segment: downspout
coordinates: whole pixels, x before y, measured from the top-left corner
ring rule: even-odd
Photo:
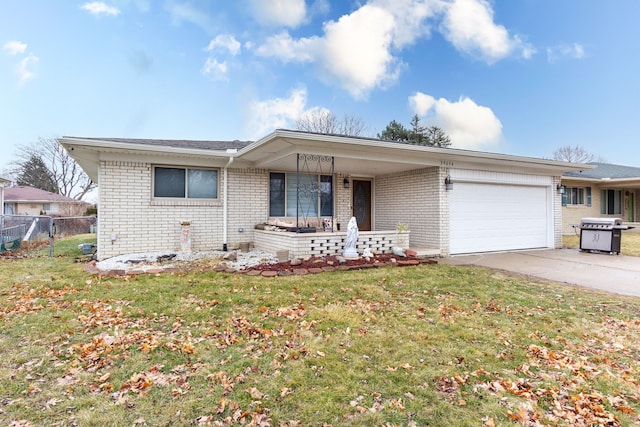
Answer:
[[[224,180],[223,189],[223,246],[222,250],[226,252],[228,249],[228,171],[228,167],[232,164],[234,160],[234,156],[230,156],[228,163],[224,166],[223,173],[223,182]]]

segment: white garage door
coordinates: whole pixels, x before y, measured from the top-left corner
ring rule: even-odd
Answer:
[[[453,189],[449,192],[450,208],[450,253],[454,254],[536,248],[547,247],[551,228],[550,207],[547,195],[548,187],[456,182]]]

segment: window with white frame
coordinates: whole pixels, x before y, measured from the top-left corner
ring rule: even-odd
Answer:
[[[153,184],[154,182],[153,194],[155,198],[194,199],[218,199],[218,170],[214,169],[189,168],[171,167],[160,167],[158,166],[154,168]]]
[[[333,216],[333,180],[331,175],[302,174],[274,172],[270,174],[269,193],[269,215],[273,217],[281,216],[294,217],[299,216],[308,217]]]
[[[601,214],[613,215],[618,214],[622,214],[622,190],[601,190]]]

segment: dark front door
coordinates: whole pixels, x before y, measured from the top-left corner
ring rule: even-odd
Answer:
[[[352,180],[353,190],[352,197],[353,215],[356,219],[359,231],[371,231],[372,227],[371,214],[371,181],[367,180]]]

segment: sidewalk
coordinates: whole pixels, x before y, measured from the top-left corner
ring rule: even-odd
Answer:
[[[528,275],[554,281],[592,288],[625,295],[640,296],[640,258],[621,255],[615,255],[581,252],[577,249],[551,249],[547,250],[532,250],[512,252],[462,255],[440,260],[440,263],[455,265],[475,265]]]

